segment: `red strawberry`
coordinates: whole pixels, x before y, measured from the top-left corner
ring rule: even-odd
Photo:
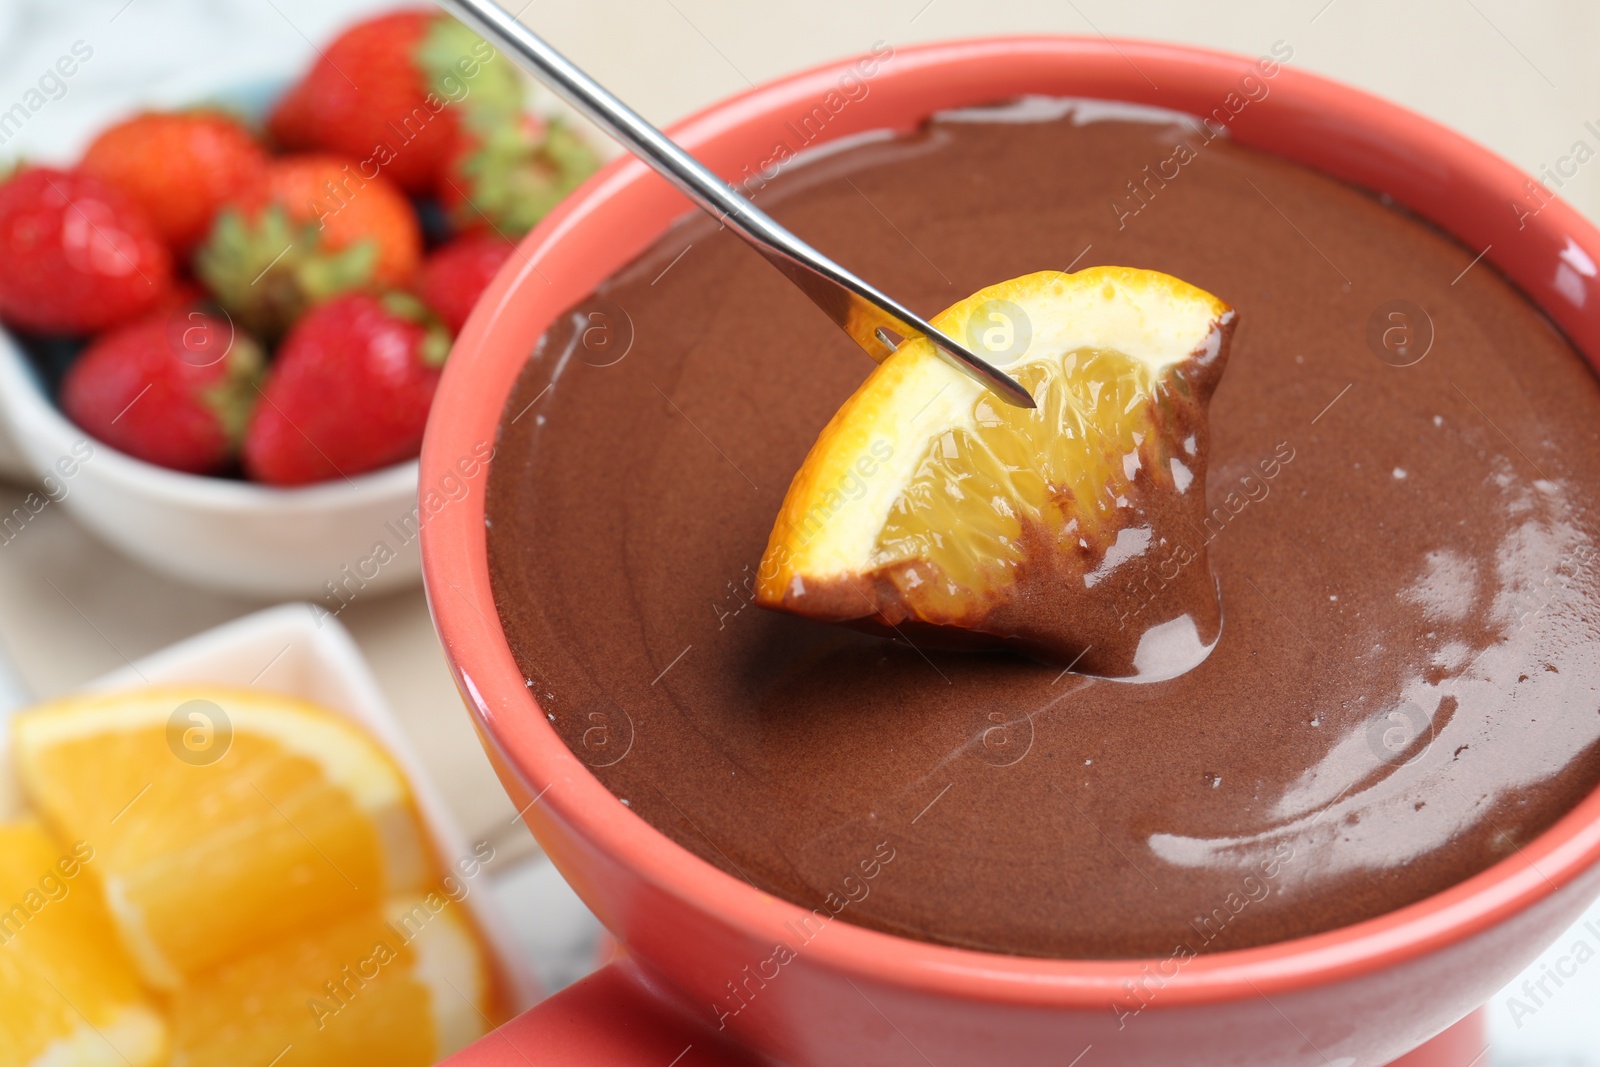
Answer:
[[[335,155],[304,155],[272,160],[259,183],[223,208],[196,259],[196,271],[225,308],[249,328],[267,337],[279,335],[308,307],[347,291],[384,289],[409,284],[421,258],[421,234],[416,215],[406,197],[384,177],[363,178],[358,165]]]
[[[92,176],[44,168],[24,169],[0,186],[0,319],[20,329],[42,333],[80,334],[100,330],[149,309],[167,293],[172,283],[172,259],[147,216],[123,193]]]
[[[486,43],[448,15],[423,9],[390,13],[356,24],[330,43],[305,77],[285,95],[268,123],[272,135],[288,149],[334,151],[371,165],[363,174],[381,172],[410,193],[431,193],[455,144],[462,110],[488,108],[509,115],[521,110],[522,86],[512,68]]]
[[[449,337],[413,296],[397,292],[378,297],[356,293],[336,298],[309,312],[294,328],[278,351],[244,442],[244,462],[248,475],[275,485],[300,485],[373,470],[418,456],[428,411],[449,346]]]
[[[511,242],[492,232],[484,232],[459,238],[432,253],[423,263],[417,286],[421,298],[444,322],[452,334],[459,332],[471,311],[505,261],[516,249]]]
[[[455,226],[466,232],[487,228],[512,239],[524,235],[600,166],[597,154],[562,121],[523,114],[512,121],[472,114],[437,191]]]
[[[219,206],[257,183],[266,167],[266,155],[242,124],[222,113],[196,111],[184,113],[145,113],[108,128],[89,146],[80,168],[123,190],[143,207],[173,251],[183,255],[206,234]]]
[[[134,457],[171,469],[198,474],[216,473],[226,468],[237,454],[254,400],[263,362],[259,346],[222,317],[205,313],[193,303],[164,312],[157,312],[103,334],[88,346],[69,370],[62,387],[62,406],[75,423],[98,439]]]

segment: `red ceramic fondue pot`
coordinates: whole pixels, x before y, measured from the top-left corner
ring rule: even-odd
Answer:
[[[1407,1066],[1469,1067],[1484,1047],[1476,1010],[1600,896],[1600,793],[1592,795],[1526,848],[1450,890],[1369,921],[1303,939],[1184,960],[1082,961],[1012,957],[926,944],[836,921],[777,968],[773,951],[810,912],[754,889],[681,848],[619,803],[563,743],[538,706],[507,646],[490,589],[482,477],[452,503],[428,488],[459,483],[462,462],[495,441],[503,403],[535,340],[555,316],[650,245],[690,205],[644,165],[625,157],[608,166],[540,225],[502,271],[461,334],[434,403],[421,464],[424,566],[430,604],[454,674],[501,780],[551,859],[622,946],[616,961],[455,1056],[451,1065],[833,1065],[1117,1064],[1135,1067],[1381,1067],[1412,1051]],[[1234,139],[1389,196],[1479,251],[1551,317],[1592,363],[1600,352],[1600,232],[1559,200],[1531,213],[1523,174],[1475,143],[1386,101],[1281,64],[1182,47],[1057,37],[1015,37],[902,47],[796,74],[731,98],[674,127],[672,137],[734,182],[768,162],[810,117],[814,144],[874,129],[911,127],[935,111],[1036,94],[1132,101],[1225,120]],[[850,77],[848,106],[827,105]]]

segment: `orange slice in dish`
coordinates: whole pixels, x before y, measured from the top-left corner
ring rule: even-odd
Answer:
[[[61,840],[86,842],[97,854],[91,870],[124,947],[146,983],[159,989],[175,989],[185,977],[329,917],[375,907],[390,895],[420,888],[433,876],[433,865],[403,776],[375,741],[345,718],[292,698],[258,691],[184,687],[72,697],[20,714],[14,721],[14,756],[27,801]]]
[[[923,339],[908,342],[877,368],[826,425],[788,490],[758,573],[757,601],[765,606],[825,621],[850,623],[920,644],[1011,647],[1052,663],[1098,674],[1153,677],[1176,672],[1203,658],[1220,629],[1220,614],[1203,552],[1208,402],[1222,372],[1235,315],[1223,301],[1183,281],[1154,271],[1099,266],[1073,274],[1041,272],[991,286],[954,305],[931,321],[1011,373],[1036,398],[1036,411],[1008,406],[949,364]]]
[[[352,1064],[380,1064],[384,1067],[426,1067],[476,1039],[499,1022],[483,952],[461,905],[434,894],[390,901],[386,905],[285,937],[265,948],[199,974],[169,998],[173,1039],[172,1067],[345,1067]]]
[[[0,1063],[22,1067],[142,1067],[166,1062],[167,1036],[165,1024],[147,999],[118,944],[88,871],[96,854],[84,843],[59,844],[32,819],[0,825],[0,934]]]

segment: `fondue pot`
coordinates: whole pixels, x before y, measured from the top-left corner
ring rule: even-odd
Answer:
[[[423,513],[422,550],[429,602],[456,680],[500,779],[545,851],[620,945],[614,961],[451,1058],[452,1067],[591,1065],[690,1067],[713,1064],[898,1065],[1054,1064],[1210,1067],[1469,1067],[1485,1048],[1478,1008],[1600,897],[1600,793],[1589,796],[1538,838],[1486,871],[1439,894],[1362,923],[1295,940],[1185,959],[1072,960],[1004,956],[913,941],[837,921],[795,951],[775,952],[811,912],[754,888],[683,849],[619,803],[562,741],[525,683],[502,630],[490,587],[481,479],[470,494]],[[1479,251],[1554,321],[1592,364],[1600,352],[1600,233],[1560,200],[1530,212],[1524,174],[1478,145],[1398,106],[1283,64],[1169,45],[1061,37],[1010,37],[902,47],[788,76],[716,104],[668,132],[730,182],[758,172],[810,117],[814,145],[875,129],[909,129],[934,112],[1039,94],[1127,101],[1212,117],[1236,140],[1382,194]],[[690,204],[660,178],[629,156],[601,171],[523,240],[462,331],[436,397],[420,464],[422,490],[456,479],[457,465],[496,441],[502,406],[536,340],[557,315],[649,247]],[[850,78],[847,106],[828,108]]]

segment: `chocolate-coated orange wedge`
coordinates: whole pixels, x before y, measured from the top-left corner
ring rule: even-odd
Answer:
[[[788,489],[760,568],[756,600],[765,606],[830,622],[851,622],[919,643],[1007,646],[1091,673],[1125,676],[1161,671],[1157,659],[1201,655],[1215,638],[1221,619],[1197,532],[1204,510],[1207,404],[1222,371],[1235,313],[1217,297],[1164,273],[1099,266],[1072,274],[1040,272],[990,286],[934,317],[934,325],[969,344],[1017,378],[1036,397],[1036,411],[1006,406],[947,363],[923,340],[910,341],[876,369],[826,426]]]

